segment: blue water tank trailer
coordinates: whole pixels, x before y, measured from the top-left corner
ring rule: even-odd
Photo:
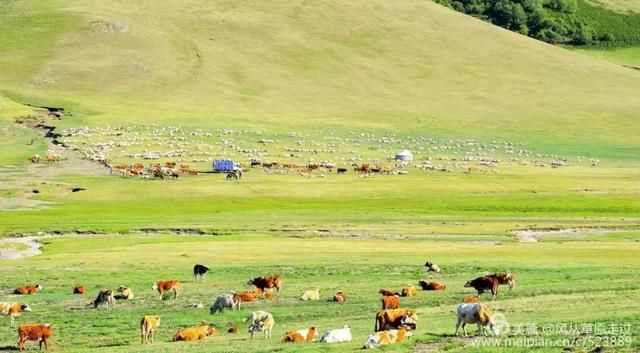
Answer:
[[[231,160],[214,160],[213,165],[213,172],[216,173],[228,173],[233,171],[236,164]]]

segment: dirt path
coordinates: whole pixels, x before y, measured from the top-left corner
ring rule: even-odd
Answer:
[[[0,259],[4,260],[8,259],[10,260],[39,255],[42,251],[41,250],[42,244],[39,242],[37,237],[29,236],[28,237],[0,239]],[[17,245],[17,248],[13,247]]]

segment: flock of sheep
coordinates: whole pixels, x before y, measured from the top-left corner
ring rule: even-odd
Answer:
[[[169,159],[178,163],[208,163],[216,159],[231,159],[244,162],[252,160],[289,162],[301,164],[318,163],[330,163],[344,167],[363,162],[380,165],[393,160],[397,151],[401,149],[410,149],[415,155],[414,167],[425,170],[448,172],[452,171],[473,172],[496,172],[503,166],[533,166],[558,168],[568,166],[570,162],[567,157],[530,151],[518,143],[502,141],[481,142],[471,139],[442,139],[426,136],[398,136],[394,134],[381,135],[354,131],[344,134],[330,132],[306,134],[296,132],[282,133],[270,133],[260,130],[242,130],[220,129],[211,132],[174,126],[144,125],[145,126],[91,127],[70,128],[63,131],[59,139],[61,144],[80,153],[86,159],[102,162],[109,160],[115,163],[137,163],[162,159]],[[578,156],[571,163],[597,166],[600,161]]]

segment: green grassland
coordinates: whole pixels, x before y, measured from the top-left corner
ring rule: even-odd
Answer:
[[[590,0],[592,3],[606,6],[609,8],[622,12],[640,12],[640,4],[633,0]]]
[[[496,302],[483,298],[496,312],[503,313],[511,325],[533,323],[540,325],[575,322],[629,322],[633,324],[633,336],[638,334],[638,314],[631,309],[640,290],[636,280],[638,243],[634,241],[541,243],[535,244],[482,242],[468,243],[454,241],[347,239],[301,239],[266,236],[210,236],[131,235],[127,236],[71,237],[45,239],[44,254],[37,257],[14,261],[2,261],[4,290],[23,284],[25,272],[32,281],[42,283],[46,288],[36,295],[20,299],[30,303],[34,311],[17,318],[19,322],[51,322],[55,327],[54,351],[82,352],[91,349],[97,352],[240,352],[244,351],[327,352],[356,351],[373,328],[375,313],[380,305],[377,290],[383,287],[396,290],[425,276],[421,267],[426,256],[443,266],[444,274],[433,279],[442,281],[448,286],[445,292],[419,292],[417,297],[403,299],[403,306],[418,308],[420,323],[415,337],[405,344],[384,351],[408,351],[413,344],[424,343],[439,344],[438,348],[450,351],[496,351],[496,349],[470,349],[471,341],[452,337],[455,325],[454,305],[473,291],[462,287],[465,281],[487,271],[508,269],[517,273],[519,282],[514,293],[504,289]],[[263,300],[247,304],[239,311],[210,316],[207,308],[214,296],[232,290],[243,290],[248,277],[275,272],[283,275],[283,289],[274,301]],[[317,343],[286,346],[278,341],[285,331],[316,325],[320,331],[341,327],[345,324],[352,326],[354,339],[351,343],[328,345]],[[92,298],[71,295],[71,287],[78,283],[86,284],[92,297],[103,287],[114,288],[124,283],[134,290],[136,298],[129,302],[118,302],[113,311],[89,309],[85,306]],[[237,336],[221,334],[203,342],[187,344],[169,342],[177,328],[195,325],[204,319],[223,331],[231,325],[239,325],[243,331]],[[272,312],[276,319],[274,338],[266,343],[262,338],[250,340],[241,321],[250,311],[261,309]],[[140,317],[150,314],[162,315],[162,326],[153,346],[139,347],[138,326]],[[152,281],[160,278],[177,278],[183,281],[183,294],[176,300],[159,301],[151,288]],[[190,270],[193,263],[206,263],[214,268],[203,285],[190,283]],[[322,299],[317,302],[302,302],[296,298],[303,290],[320,287]],[[0,327],[0,346],[13,346],[16,332],[6,324]],[[343,306],[330,301],[331,294],[338,290],[345,290],[350,297]],[[205,309],[184,308],[190,303],[204,303]],[[558,352],[557,346],[537,349],[541,352]],[[16,299],[4,294],[1,299]]]
[[[407,343],[381,351],[497,351],[493,348],[471,348],[472,340],[453,338],[455,304],[470,293],[462,284],[488,271],[513,270],[520,282],[515,292],[504,292],[490,305],[513,323],[633,323],[631,351],[638,348],[637,280],[640,213],[639,71],[621,65],[638,66],[634,49],[583,53],[548,45],[485,23],[427,1],[147,1],[0,1],[0,236],[43,235],[43,254],[16,260],[0,260],[0,300],[19,300],[8,293],[13,287],[38,282],[46,286],[43,292],[25,299],[35,310],[18,318],[18,323],[49,322],[55,326],[53,351],[74,352],[335,352],[356,351],[372,329],[380,287],[396,289],[425,277],[421,266],[427,258],[443,266],[446,291],[403,300],[403,306],[418,308],[421,319],[416,336]],[[292,173],[251,168],[240,181],[224,181],[224,175],[203,173],[174,180],[149,180],[118,177],[88,158],[98,150],[116,163],[163,163],[169,160],[206,172],[215,158],[232,158],[246,164],[252,158],[300,163],[331,161],[350,170],[345,175],[317,171],[309,178]],[[209,304],[215,295],[244,288],[248,277],[277,272],[284,276],[284,289],[275,300],[248,304],[241,311],[210,316],[207,309],[185,308],[186,303]],[[316,325],[323,331],[345,325],[353,327],[354,342],[332,346],[317,343],[286,346],[278,341],[285,331]],[[87,309],[90,299],[70,295],[72,285],[84,283],[94,297],[99,289],[127,284],[135,290],[136,300],[117,304],[113,311]],[[168,343],[178,327],[194,326],[203,319],[222,329],[238,324],[243,332],[236,336],[221,334],[196,344]],[[351,163],[394,164],[387,158],[407,147],[417,158],[398,175],[363,176],[351,171]],[[273,340],[249,340],[242,318],[257,308],[272,311],[277,321]],[[142,315],[162,314],[162,326],[154,346],[139,347],[137,326]],[[150,283],[160,278],[180,278],[185,291],[179,300],[158,301]],[[580,229],[578,233],[544,237],[535,243],[518,242],[515,230]],[[43,132],[15,122],[35,118],[55,126],[66,150],[41,137]],[[0,319],[0,350],[14,350],[16,329]],[[190,270],[195,262],[214,266],[205,284],[190,283]],[[66,158],[58,163],[32,164],[26,158],[58,152]],[[323,300],[309,303],[295,299],[303,290],[320,287]],[[25,105],[65,107],[62,120],[45,119],[45,111]],[[342,306],[326,300],[337,290],[346,290],[350,300]],[[161,159],[142,159],[149,150],[162,153]],[[464,157],[497,159],[489,166]],[[416,168],[430,164],[451,170],[447,172]],[[551,169],[552,160],[566,160],[567,165]],[[545,346],[536,351],[557,352],[563,348]],[[503,348],[507,352],[529,352],[529,348]],[[595,347],[575,347],[574,352],[592,352]],[[45,235],[72,232],[77,236]]]

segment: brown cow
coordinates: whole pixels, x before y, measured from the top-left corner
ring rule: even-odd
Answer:
[[[257,298],[253,291],[246,291],[239,294],[238,295],[240,298],[242,302],[252,302],[256,300],[257,300]]]
[[[334,294],[333,301],[340,303],[344,303],[347,299],[347,295],[342,291],[338,291],[335,295]]]
[[[500,273],[495,273],[491,275],[487,276],[489,277],[493,277],[497,279],[499,284],[502,285],[509,285],[509,289],[510,291],[514,289],[516,284],[515,279],[515,275],[514,277],[513,273],[502,272]]]
[[[258,277],[251,279],[246,283],[249,285],[255,285],[259,289],[264,292],[266,288],[267,290],[275,287],[278,292],[280,291],[282,284],[282,280],[280,275],[274,275],[272,276],[264,276]]]
[[[13,302],[0,302],[0,315],[6,315],[10,317],[11,325],[14,325],[16,317],[20,316],[22,312],[31,312],[31,308],[26,304],[21,304]]]
[[[73,294],[85,295],[87,292],[85,287],[80,285],[73,287]]]
[[[234,326],[230,327],[227,331],[227,333],[235,334],[239,333],[239,328],[237,326]]]
[[[20,350],[26,350],[25,343],[27,340],[38,341],[40,351],[44,342],[45,350],[48,350],[48,345],[47,341],[52,335],[52,328],[50,324],[46,324],[42,325],[38,324],[30,324],[28,325],[23,325],[19,326],[18,331],[18,343],[17,345]]]
[[[288,331],[285,335],[282,340],[283,343],[292,342],[292,343],[299,342],[312,342],[317,334],[316,326],[312,326],[307,329],[304,329],[296,331]]]
[[[417,293],[416,289],[413,285],[409,284],[407,284],[407,286],[402,289],[402,296],[405,297],[412,297],[417,295]]]
[[[153,284],[152,289],[158,291],[160,296],[161,300],[165,292],[173,291],[174,293],[174,299],[176,299],[178,295],[178,292],[180,288],[179,283],[179,281],[175,279],[171,279],[173,280],[160,280]]]
[[[39,290],[43,289],[43,286],[39,284],[35,284],[37,285],[30,285],[16,288],[14,291],[14,294],[21,295],[25,295],[36,294]]]
[[[463,297],[462,303],[474,303],[478,302],[479,298],[478,296],[468,296],[464,298]]]
[[[417,326],[418,317],[415,309],[396,309],[392,310],[384,310],[377,312],[376,317],[375,332],[391,329],[397,329],[403,326],[407,326],[413,330],[415,330]]]
[[[432,291],[436,291],[445,290],[447,286],[438,282],[428,282],[420,279],[419,283],[421,287],[423,290]]]
[[[401,308],[400,307],[400,299],[398,295],[393,295],[395,296],[383,296],[381,300],[382,304],[382,310],[395,309]]]
[[[398,292],[394,292],[386,289],[380,289],[379,292],[381,295],[386,296],[390,296],[399,295],[399,293]]]
[[[209,327],[208,323],[203,321],[199,326],[194,328],[178,329],[178,331],[174,337],[172,341],[192,341],[205,339],[208,335],[209,331]]]
[[[491,292],[493,299],[497,298],[498,292],[499,281],[497,278],[488,276],[480,277],[473,280],[467,281],[463,287],[473,287],[477,291],[479,296],[485,291],[489,290]]]

